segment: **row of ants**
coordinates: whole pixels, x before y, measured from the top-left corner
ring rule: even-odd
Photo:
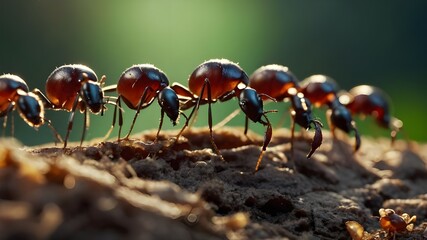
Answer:
[[[115,85],[105,86],[105,75],[99,79],[93,70],[86,66],[78,64],[66,65],[56,68],[47,79],[45,93],[37,89],[30,91],[25,81],[16,75],[8,74],[0,75],[0,117],[5,118],[5,127],[8,114],[17,108],[22,119],[31,126],[36,128],[45,123],[53,130],[57,139],[63,141],[50,122],[44,116],[44,109],[65,110],[70,112],[67,131],[63,142],[66,149],[69,135],[72,129],[75,112],[78,110],[84,114],[84,127],[80,143],[82,145],[89,122],[88,111],[102,115],[106,104],[114,105],[113,123],[108,135],[115,125],[117,114],[119,128],[118,139],[120,139],[123,122],[122,101],[131,109],[136,111],[129,131],[125,137],[126,140],[131,133],[139,113],[143,109],[151,105],[156,98],[161,109],[160,123],[157,133],[157,138],[162,127],[165,112],[175,126],[180,115],[186,119],[184,125],[177,135],[176,140],[180,137],[201,105],[208,104],[208,125],[210,132],[210,140],[214,151],[222,158],[213,138],[211,104],[218,101],[223,102],[236,97],[240,107],[245,115],[245,134],[247,133],[249,119],[266,127],[263,144],[255,169],[258,170],[264,153],[272,137],[272,127],[267,114],[276,110],[264,111],[263,101],[291,101],[291,148],[293,154],[293,146],[295,123],[307,130],[313,128],[315,132],[311,145],[311,150],[307,155],[308,159],[322,143],[322,123],[313,117],[312,105],[317,107],[326,106],[328,124],[333,135],[336,127],[346,133],[353,132],[355,137],[354,151],[358,150],[361,144],[360,136],[352,116],[358,114],[373,116],[380,126],[390,129],[393,142],[397,133],[402,126],[402,122],[390,115],[388,99],[380,89],[366,85],[357,86],[345,93],[340,93],[337,85],[333,79],[324,75],[313,75],[300,82],[287,67],[275,64],[264,66],[258,69],[249,77],[243,69],[237,64],[225,59],[213,59],[200,64],[188,78],[188,88],[178,83],[169,84],[169,80],[163,71],[150,64],[141,64],[132,66],[124,71]],[[116,92],[117,96],[104,96],[104,93]],[[192,108],[190,115],[185,115],[183,111]]]

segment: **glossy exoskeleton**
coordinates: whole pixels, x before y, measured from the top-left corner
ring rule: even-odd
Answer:
[[[306,129],[310,129],[313,126],[315,130],[315,134],[312,143],[311,151],[307,154],[308,159],[322,143],[322,133],[321,129],[322,125],[321,122],[312,117],[312,109],[310,101],[299,91],[300,87],[297,79],[293,73],[292,74],[287,67],[279,65],[274,64],[261,67],[254,72],[250,77],[249,82],[250,80],[249,86],[255,89],[258,93],[267,95],[277,100],[277,101],[290,100],[291,104],[291,114],[292,118],[291,129],[291,150],[293,154],[293,146],[295,123]]]
[[[393,235],[393,239],[395,239],[395,234],[399,232],[409,231],[409,232],[413,230],[414,224],[416,220],[416,216],[415,215],[411,217],[408,213],[404,213],[401,215],[397,214],[393,209],[388,209],[380,208],[379,211],[380,218],[379,221],[381,228],[385,230],[389,234]]]
[[[151,105],[156,97],[161,108],[161,113],[160,124],[157,132],[156,139],[158,138],[163,123],[164,113],[169,117],[175,127],[180,113],[185,117],[180,111],[178,97],[174,90],[169,87],[169,80],[163,71],[150,64],[139,64],[130,67],[123,72],[116,85],[107,86],[104,90],[106,91],[117,90],[118,96],[114,113],[113,126],[115,125],[116,112],[117,107],[121,108],[121,99],[130,108],[136,111],[134,118],[129,131],[125,138],[127,139],[130,135],[140,111],[141,110]],[[121,110],[119,113],[119,133],[118,137],[120,140],[120,135],[123,122]]]
[[[354,151],[357,151],[360,147],[361,142],[359,134],[355,123],[349,110],[342,104],[341,104],[337,95],[338,91],[338,87],[335,81],[331,78],[327,76],[323,75],[314,75],[304,79],[301,83],[301,90],[306,98],[307,97],[316,107],[324,106],[328,106],[327,117],[328,123],[332,134],[335,139],[334,129],[337,128],[347,133],[354,132],[355,138],[355,142]]]
[[[216,154],[222,157],[213,139],[212,122],[212,115],[211,104],[217,101],[227,101],[234,97],[238,98],[240,107],[247,117],[254,122],[259,122],[266,127],[263,146],[254,171],[257,171],[262,160],[262,157],[272,137],[272,127],[266,115],[267,112],[263,110],[263,103],[259,94],[253,89],[247,86],[250,83],[247,75],[242,68],[235,63],[225,59],[213,59],[205,62],[198,66],[189,77],[188,82],[189,89],[182,85],[177,83],[172,84],[172,87],[178,95],[182,103],[181,108],[182,110],[193,108],[185,124],[177,137],[178,138],[189,124],[189,120],[202,104],[208,104],[208,122],[210,133],[210,140]]]
[[[29,89],[26,83],[23,79],[16,75],[9,74],[5,74],[0,76],[0,117],[5,119],[3,126],[6,126],[7,119],[7,115],[14,110],[17,109],[22,119],[30,126],[34,128],[38,128],[45,123],[47,123],[54,133],[56,138],[61,141],[62,141],[60,137],[57,133],[55,129],[51,126],[50,121],[44,117],[44,107],[39,97],[35,94],[29,91]]]
[[[342,94],[339,98],[340,102],[346,106],[354,115],[371,116],[375,119],[378,125],[384,128],[391,130],[391,140],[393,145],[397,132],[399,132],[403,126],[402,121],[396,118],[391,116],[390,109],[390,103],[389,99],[385,93],[379,88],[367,85],[361,85],[353,88],[346,93]]]
[[[86,131],[89,126],[89,119],[88,110],[95,114],[103,113],[105,103],[107,103],[104,98],[102,87],[105,82],[105,76],[102,77],[100,81],[94,71],[85,65],[77,64],[73,64],[69,65],[64,65],[54,70],[47,79],[46,84],[46,96],[38,89],[35,90],[43,102],[45,108],[56,110],[65,110],[71,112],[68,122],[68,126],[64,142],[64,148],[66,148],[69,135],[73,126],[73,122],[76,110],[79,110],[84,113],[84,126],[80,144],[81,146],[84,139]]]

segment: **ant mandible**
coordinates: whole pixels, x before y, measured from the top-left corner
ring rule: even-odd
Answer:
[[[151,105],[156,97],[161,108],[161,113],[160,124],[157,132],[156,139],[157,140],[163,123],[164,113],[169,117],[175,127],[180,113],[187,117],[181,112],[180,112],[178,96],[173,89],[169,87],[169,80],[163,71],[150,64],[139,64],[126,69],[121,75],[117,84],[105,87],[104,90],[107,91],[116,90],[118,94],[115,107],[112,128],[114,127],[116,119],[116,111],[118,106],[121,109],[121,98],[128,107],[136,111],[134,118],[129,131],[125,138],[128,139],[141,109],[143,109]],[[123,119],[121,110],[119,112],[119,128],[118,139],[120,140],[121,129],[123,124]]]
[[[240,107],[248,118],[254,122],[258,122],[266,126],[266,131],[264,136],[264,140],[261,152],[258,158],[255,171],[258,171],[264,153],[272,137],[272,128],[269,120],[265,114],[269,112],[263,110],[263,103],[259,94],[253,89],[247,86],[249,82],[248,76],[240,66],[226,59],[213,59],[205,62],[198,66],[189,77],[188,82],[189,89],[182,85],[177,83],[172,84],[172,90],[173,88],[183,103],[181,107],[182,110],[193,108],[183,127],[177,136],[177,140],[190,122],[189,121],[193,115],[199,108],[203,104],[208,104],[208,122],[210,133],[210,140],[216,154],[223,160],[223,158],[218,149],[213,139],[212,120],[212,115],[211,104],[218,100],[222,102],[229,100],[234,97],[238,98]],[[262,117],[266,118],[263,121]]]
[[[4,118],[4,122],[3,127],[6,127],[7,119],[7,115],[14,110],[17,109],[22,119],[30,126],[34,128],[38,128],[46,122],[53,132],[57,140],[62,141],[61,137],[53,127],[50,121],[44,117],[44,108],[42,103],[39,97],[35,93],[29,92],[29,89],[25,81],[20,77],[16,75],[10,74],[5,74],[0,76],[0,118]],[[12,135],[13,133],[13,126],[12,128]]]
[[[66,148],[69,135],[72,129],[75,112],[77,109],[84,113],[84,125],[83,132],[81,137],[80,146],[82,145],[86,131],[89,126],[89,121],[88,108],[93,114],[103,113],[105,103],[111,103],[109,102],[105,102],[102,87],[104,85],[106,77],[104,75],[98,82],[98,78],[94,71],[85,65],[77,64],[73,64],[69,65],[64,65],[56,69],[51,73],[46,82],[46,97],[40,90],[36,89],[34,90],[39,96],[47,109],[60,110],[65,110],[71,112],[68,122],[67,132],[64,141],[64,149]]]
[[[315,130],[315,134],[312,143],[311,151],[307,154],[308,159],[322,143],[322,134],[321,127],[323,127],[320,121],[313,119],[311,112],[312,109],[310,101],[304,97],[303,93],[299,92],[300,87],[297,79],[293,73],[285,66],[275,64],[271,64],[259,68],[250,76],[249,81],[250,81],[249,86],[253,88],[258,92],[270,96],[278,101],[282,101],[286,99],[290,99],[292,105],[291,110],[292,121],[291,126],[291,152],[293,156],[293,146],[295,123],[306,129],[310,129],[312,124]]]
[[[327,112],[327,118],[331,133],[335,140],[335,135],[334,131],[336,127],[347,133],[354,132],[355,136],[355,142],[354,151],[356,151],[360,148],[361,142],[360,136],[356,127],[355,121],[352,118],[350,111],[342,104],[341,104],[337,95],[338,87],[335,81],[331,78],[327,76],[323,75],[313,75],[301,81],[301,91],[316,107],[325,106],[329,108]]]
[[[403,126],[403,122],[396,118],[391,116],[390,109],[390,103],[388,96],[379,88],[367,85],[360,85],[353,88],[347,93],[345,93],[339,96],[340,102],[344,105],[350,110],[352,114],[366,115],[374,117],[378,125],[384,128],[391,130],[391,142],[393,146],[395,140],[397,132],[399,132]]]

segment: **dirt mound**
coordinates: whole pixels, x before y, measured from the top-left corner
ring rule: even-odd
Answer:
[[[427,223],[427,146],[399,141],[391,149],[389,139],[363,138],[362,147],[358,153],[353,154],[350,138],[339,136],[340,141],[329,138],[329,132],[324,131],[324,142],[310,160],[305,157],[310,148],[310,136],[301,136],[296,139],[294,159],[290,161],[290,133],[286,130],[277,130],[266,152],[259,171],[253,173],[263,137],[253,134],[244,137],[242,129],[223,128],[215,132],[215,140],[225,160],[224,162],[212,152],[207,129],[193,129],[185,132],[182,139],[175,143],[171,138],[177,132],[164,132],[160,140],[154,144],[155,131],[135,135],[129,140],[93,143],[86,147],[72,147],[65,150],[55,147],[23,148],[15,142],[2,140],[0,146],[0,239],[7,239],[172,239],[287,239],[350,239],[344,223],[350,220],[357,221],[369,232],[379,233],[378,212],[379,208],[393,208],[396,212],[417,215],[414,231],[399,233],[397,239],[422,239]]]

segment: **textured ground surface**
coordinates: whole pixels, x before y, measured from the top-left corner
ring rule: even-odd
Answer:
[[[215,140],[225,160],[213,154],[206,129],[188,130],[179,142],[172,145],[169,137],[173,136],[173,132],[165,132],[158,144],[152,142],[155,131],[134,135],[129,141],[93,143],[86,147],[72,147],[63,152],[61,148],[51,147],[24,148],[12,140],[0,140],[0,239],[203,239],[350,239],[344,223],[350,219],[359,222],[366,230],[379,236],[385,236],[379,231],[378,208],[392,208],[401,213],[406,212],[417,217],[414,232],[397,234],[396,239],[423,239],[427,225],[427,146],[399,141],[392,149],[388,139],[363,139],[360,153],[352,154],[351,147],[352,140],[343,135],[338,137],[344,141],[333,141],[329,137],[329,132],[325,131],[323,144],[310,160],[304,157],[309,150],[310,134],[303,138],[298,138],[295,144],[295,161],[297,172],[293,171],[293,163],[289,159],[290,153],[289,134],[288,130],[276,130],[258,173],[252,174],[259,153],[262,136],[250,135],[251,141],[243,135],[241,129],[223,128],[215,132]]]

